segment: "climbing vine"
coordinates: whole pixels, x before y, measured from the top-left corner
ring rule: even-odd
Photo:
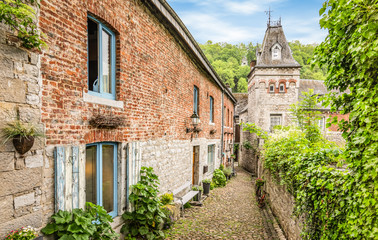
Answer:
[[[337,227],[330,231],[329,236],[335,237],[344,236],[355,239],[378,239],[378,233],[378,105],[378,0],[327,0],[320,11],[322,15],[320,22],[322,27],[328,30],[329,34],[327,38],[316,50],[315,62],[323,66],[328,66],[328,76],[325,83],[329,90],[338,89],[344,93],[340,95],[331,94],[329,100],[332,110],[339,110],[345,114],[349,114],[349,121],[341,121],[339,125],[344,137],[347,141],[345,155],[350,173],[345,179],[343,196],[339,203],[341,211],[345,216],[345,221],[337,221]]]
[[[22,45],[26,48],[30,49],[35,48],[41,49],[41,47],[46,45],[44,41],[40,38],[40,32],[36,24],[36,13],[32,6],[39,8],[39,3],[35,0],[4,0],[0,2],[0,21],[5,23],[7,25],[13,30],[17,31],[18,38],[22,41]]]

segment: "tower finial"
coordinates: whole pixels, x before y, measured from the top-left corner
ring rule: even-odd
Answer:
[[[268,28],[271,24],[271,13],[273,12],[269,6],[269,11],[265,11],[265,12],[268,16],[268,20],[267,24]]]

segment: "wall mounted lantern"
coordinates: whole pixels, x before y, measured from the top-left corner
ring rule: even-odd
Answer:
[[[191,115],[191,119],[193,127],[194,128],[187,128],[186,131],[188,133],[193,132],[197,133],[203,130],[198,128],[197,127],[200,122],[199,116],[195,113],[193,113],[192,117]]]

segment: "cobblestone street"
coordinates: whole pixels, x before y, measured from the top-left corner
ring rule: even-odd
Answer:
[[[211,191],[209,196],[204,202],[203,207],[194,207],[185,210],[184,217],[177,221],[169,232],[168,239],[253,239],[260,240],[283,239],[279,238],[273,227],[272,220],[266,219],[269,214],[260,210],[255,201],[254,186],[250,174],[240,168],[237,168],[237,176],[231,179],[227,185],[222,188],[217,188]],[[271,227],[266,223],[270,222]]]

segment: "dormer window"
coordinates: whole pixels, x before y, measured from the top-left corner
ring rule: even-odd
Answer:
[[[269,88],[269,92],[272,93],[274,93],[274,84],[270,84]]]
[[[272,60],[280,60],[281,58],[281,47],[277,42],[272,48]]]
[[[282,82],[279,86],[279,92],[281,93],[285,92],[285,88],[283,83]]]

